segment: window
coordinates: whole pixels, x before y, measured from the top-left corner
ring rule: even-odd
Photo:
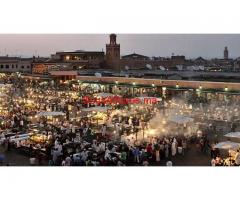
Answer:
[[[24,66],[22,64],[21,68],[24,69]]]
[[[14,64],[12,64],[12,68],[14,68]]]
[[[16,68],[18,68],[18,64],[16,64]]]
[[[7,65],[4,67],[8,69],[9,67],[9,65]]]
[[[27,66],[27,68],[30,68],[30,66]]]
[[[5,66],[1,65],[1,69],[2,68]]]

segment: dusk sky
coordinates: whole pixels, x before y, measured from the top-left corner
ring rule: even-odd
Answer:
[[[204,58],[222,58],[224,47],[228,45],[229,57],[232,58],[240,57],[240,35],[235,34],[231,35],[211,34],[202,35],[196,34],[117,34],[117,43],[120,43],[121,47],[121,55],[129,54],[133,52],[149,56],[171,56],[173,52],[176,55],[184,55],[188,58],[194,58],[201,56]],[[105,50],[105,44],[109,42],[109,38],[108,34],[34,34],[0,34],[0,56],[8,54],[9,56],[13,55],[30,56],[34,55],[47,56],[53,54],[57,51],[64,51],[87,50],[98,51]]]

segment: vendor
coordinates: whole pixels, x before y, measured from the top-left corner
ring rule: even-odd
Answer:
[[[240,164],[240,153],[238,148],[236,155],[235,153],[234,161],[235,159],[235,163],[238,167]]]

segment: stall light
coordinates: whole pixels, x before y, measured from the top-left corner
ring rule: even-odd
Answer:
[[[155,84],[152,84],[152,87],[155,87]]]
[[[162,87],[162,90],[165,91],[166,91],[166,87]]]
[[[228,87],[225,87],[224,90],[225,91],[227,92],[228,91]]]
[[[176,86],[177,90],[179,87],[179,85],[177,83]]]
[[[202,88],[201,84],[199,87],[200,91]]]
[[[134,82],[131,84],[136,85],[136,83]]]
[[[114,82],[117,84],[120,82],[116,81]]]

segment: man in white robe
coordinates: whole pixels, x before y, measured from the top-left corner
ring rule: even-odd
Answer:
[[[177,152],[177,143],[175,137],[172,143],[171,149],[172,153],[172,156],[175,156]]]

